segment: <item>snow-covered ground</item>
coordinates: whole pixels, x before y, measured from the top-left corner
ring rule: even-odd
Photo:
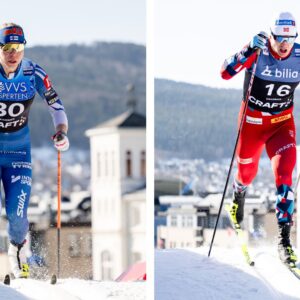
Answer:
[[[48,282],[44,282],[31,279],[16,279],[11,282],[11,286],[5,286],[4,284],[0,284],[0,300],[27,300],[31,299],[38,300],[101,300],[107,299],[112,300],[146,300],[146,282],[102,282],[73,279],[58,280],[57,285],[52,285]]]
[[[155,300],[199,300],[203,299],[208,300],[272,300],[283,299],[287,300],[296,299],[300,299],[300,281],[279,261],[275,247],[258,248],[250,250],[255,261],[255,267],[248,266],[245,262],[240,249],[236,248],[213,248],[210,257],[207,257],[208,249],[204,248],[185,250],[181,249],[165,250],[157,250],[155,254]]]

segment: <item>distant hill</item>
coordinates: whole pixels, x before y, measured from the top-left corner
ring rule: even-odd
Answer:
[[[203,158],[207,160],[212,160],[231,157],[237,133],[237,121],[238,113],[242,97],[242,90],[232,89],[219,89],[173,81],[160,79],[155,79],[155,147],[157,156],[188,158]],[[295,98],[295,119],[299,134],[300,132],[300,96],[298,91]]]
[[[70,127],[69,136],[72,146],[87,149],[89,140],[84,135],[85,130],[98,124],[127,110],[126,104],[128,97],[126,89],[127,84],[135,84],[135,96],[138,100],[137,111],[145,115],[146,108],[146,67],[146,50],[144,46],[126,43],[109,43],[99,42],[89,46],[74,44],[67,46],[36,46],[25,50],[25,56],[33,60],[45,69],[64,104],[68,114]],[[50,115],[45,104],[40,101],[38,94],[31,109],[30,120],[32,142],[35,147],[49,144],[49,140],[54,131]]]

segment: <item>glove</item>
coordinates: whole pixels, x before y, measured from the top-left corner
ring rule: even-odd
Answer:
[[[54,141],[54,145],[57,150],[60,151],[64,151],[68,150],[69,146],[69,141],[67,136],[66,133],[62,132],[63,131],[59,131],[52,136],[52,140]]]
[[[268,38],[268,34],[262,31],[258,34],[254,36],[250,43],[250,48],[255,49],[259,49],[264,50],[264,47],[265,49],[267,44]]]

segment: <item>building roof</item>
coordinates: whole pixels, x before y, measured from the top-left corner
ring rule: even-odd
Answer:
[[[120,128],[129,127],[133,127],[137,128],[138,127],[145,128],[146,126],[146,117],[131,110],[128,110],[120,115],[107,121],[103,123],[101,123],[94,128],[92,129],[100,128],[115,127]]]

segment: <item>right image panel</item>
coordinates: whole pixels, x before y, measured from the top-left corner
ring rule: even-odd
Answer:
[[[300,246],[300,220],[297,214],[297,195],[300,191],[300,164],[297,160],[298,139],[296,134],[300,125],[300,95],[298,86],[300,82],[300,41],[298,35],[300,28],[300,4],[294,1],[276,2],[270,0],[253,2],[230,0],[225,2],[214,0],[208,2],[189,0],[154,0],[154,7],[155,165],[154,177],[155,201],[155,300],[174,299],[178,300],[213,299],[300,299],[300,265],[298,261]]]

